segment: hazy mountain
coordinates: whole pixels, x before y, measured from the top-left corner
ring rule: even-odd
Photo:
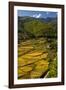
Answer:
[[[18,21],[19,20],[23,21],[21,20],[27,21],[34,20],[38,20],[46,22],[50,22],[55,21],[58,19],[56,17],[52,18],[54,17],[41,18],[30,17],[26,16],[27,17],[18,17]]]

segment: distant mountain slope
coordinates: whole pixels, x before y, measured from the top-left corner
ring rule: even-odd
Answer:
[[[51,37],[57,37],[57,18],[48,18],[50,17],[46,18],[40,18],[26,17],[18,17],[18,39],[19,43],[21,39],[22,40],[33,38],[42,37],[48,37],[46,38]]]
[[[52,17],[42,18],[37,18],[25,16],[26,17],[18,17],[18,20],[23,21],[21,20],[28,21],[33,20],[37,20],[45,22],[56,22],[57,20],[57,18],[52,18],[54,17],[50,18]]]

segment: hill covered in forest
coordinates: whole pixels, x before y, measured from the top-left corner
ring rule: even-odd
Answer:
[[[49,38],[57,38],[57,18],[49,18],[51,17],[45,18],[40,18],[26,17],[18,17],[18,41],[21,42],[19,41],[24,40],[32,38],[44,37]]]

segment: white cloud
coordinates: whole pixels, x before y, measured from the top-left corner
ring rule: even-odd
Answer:
[[[35,15],[32,16],[35,17],[36,17],[36,13]]]
[[[41,17],[41,14],[39,14],[35,17],[37,18]]]
[[[37,18],[41,17],[41,14],[34,14],[33,17]]]

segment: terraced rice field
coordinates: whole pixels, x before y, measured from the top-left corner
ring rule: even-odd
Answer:
[[[43,38],[38,38],[40,39],[34,39],[23,41],[18,46],[18,79],[24,79],[37,78],[41,78],[56,77],[57,75],[57,65],[56,60],[57,62],[56,55],[56,54],[54,50],[50,50],[50,45],[47,41],[47,40]],[[50,63],[50,59],[52,59],[51,61]]]

